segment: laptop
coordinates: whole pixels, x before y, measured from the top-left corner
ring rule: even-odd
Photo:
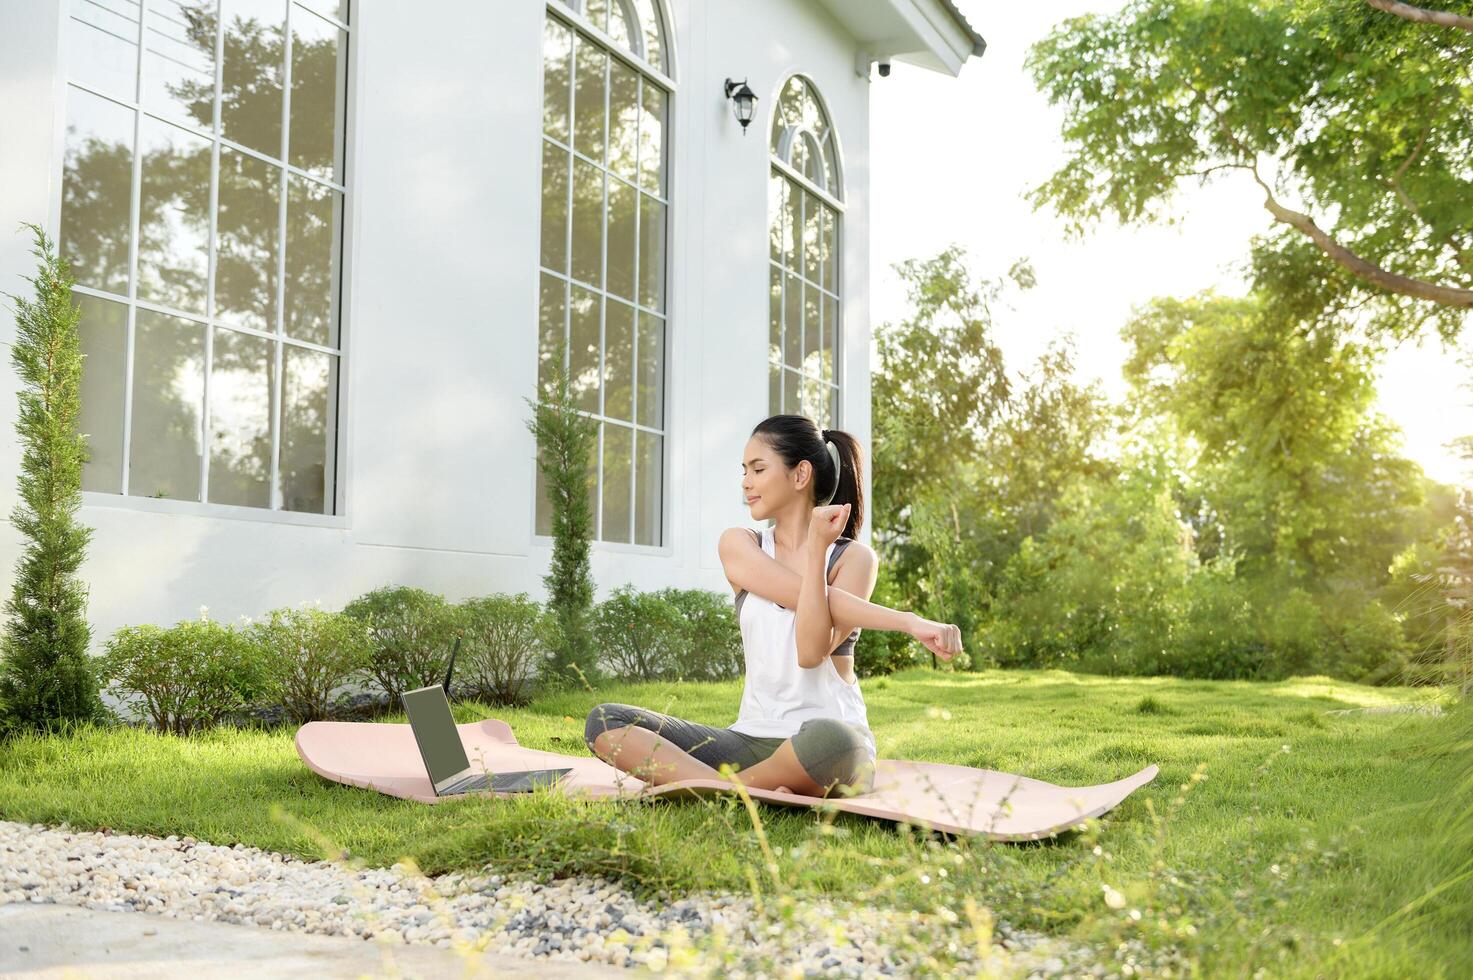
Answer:
[[[492,773],[472,769],[453,719],[443,685],[437,684],[404,693],[402,701],[418,747],[437,796],[448,796],[484,790],[495,792],[531,792],[539,786],[551,786],[570,772],[570,768]]]

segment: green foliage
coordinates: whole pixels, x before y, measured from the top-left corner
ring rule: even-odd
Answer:
[[[1436,677],[1448,655],[1425,647],[1451,644],[1451,610],[1415,619],[1405,606],[1421,582],[1388,573],[1398,555],[1420,546],[1425,561],[1440,561],[1455,508],[1451,497],[1401,455],[1398,432],[1372,409],[1378,345],[1346,339],[1345,327],[1258,294],[1236,300],[1207,294],[1184,299],[1157,299],[1137,312],[1126,326],[1128,401],[1111,410],[1097,386],[1076,382],[1071,343],[1059,343],[1003,389],[996,404],[948,419],[974,436],[971,446],[953,434],[950,450],[931,452],[954,381],[938,372],[912,387],[899,380],[918,365],[901,344],[881,345],[882,372],[896,381],[876,394],[876,419],[886,418],[895,460],[970,451],[968,458],[907,464],[918,479],[890,484],[890,501],[876,506],[877,541],[885,553],[875,601],[960,625],[965,644],[980,662],[1010,666],[1070,666],[1098,672],[1265,679],[1312,672],[1375,682]],[[917,308],[895,337],[956,315],[946,304],[971,287],[954,254],[904,267]],[[917,658],[906,636],[874,635],[861,640],[857,664],[862,674],[883,673]],[[916,345],[939,364],[980,364],[986,329],[974,336],[941,332]],[[968,320],[984,329],[985,303]]]
[[[980,457],[975,462],[976,476],[966,484],[980,488],[981,498],[967,503],[984,507],[993,515],[989,536],[995,539],[985,556],[989,566],[999,567],[1003,549],[1010,551],[1025,537],[1044,531],[1055,517],[1061,488],[1080,478],[1110,478],[1118,472],[1117,464],[1103,455],[1102,448],[1113,422],[1105,395],[1097,382],[1082,383],[1078,378],[1073,337],[1052,340],[1031,368],[1020,373],[985,440]]]
[[[80,311],[71,302],[72,276],[41,227],[31,224],[39,267],[36,277],[27,277],[36,290],[32,300],[14,296],[17,330],[10,357],[19,379],[16,431],[20,449],[20,470],[17,480],[18,500],[11,513],[11,523],[27,542],[16,565],[16,579],[4,609],[6,623],[0,641],[0,737],[24,729],[53,729],[67,722],[101,721],[106,718],[89,652],[90,630],[85,618],[86,590],[78,575],[92,531],[75,519],[81,500],[81,468],[88,452],[77,427],[80,408],[81,356],[77,327]]]
[[[1082,481],[1066,489],[1060,503],[1061,516],[1041,536],[1027,538],[1002,574],[995,606],[998,616],[980,644],[997,663],[1037,666],[1081,665],[1105,673],[1162,673],[1170,660],[1175,626],[1180,620],[1186,583],[1196,564],[1188,528],[1179,520],[1171,493],[1148,464],[1128,467],[1120,481],[1101,484]]]
[[[1272,569],[1246,576],[1229,554],[1201,562],[1173,491],[1169,457],[1159,453],[1153,458],[1125,458],[1123,477],[1107,484],[1086,480],[1067,489],[1060,503],[1061,516],[1041,537],[1025,539],[1005,570],[993,607],[996,611],[979,643],[984,654],[1003,666],[1068,667],[1107,674],[1158,675],[1220,679],[1274,679],[1299,674],[1327,674],[1372,684],[1400,680],[1410,648],[1397,617],[1377,599],[1377,582],[1342,579],[1308,584]]]
[[[909,586],[926,560],[923,550],[909,542],[910,522],[909,502],[918,488],[955,486],[958,467],[979,454],[982,434],[1010,389],[1002,364],[1002,352],[993,339],[989,304],[999,298],[1001,283],[976,283],[965,266],[965,252],[954,246],[928,260],[903,262],[895,267],[908,292],[912,314],[899,324],[881,324],[876,330],[877,355],[872,372],[874,538],[881,565]]]
[[[1016,264],[1006,279],[979,282],[966,268],[964,252],[953,246],[931,259],[896,266],[910,296],[911,314],[899,324],[883,324],[877,331],[877,356],[873,380],[875,537],[882,579],[892,581],[899,607],[919,610],[962,627],[963,635],[986,614],[995,578],[1025,535],[1041,532],[1051,519],[1059,487],[1082,475],[1108,470],[1095,446],[1108,427],[1104,399],[1096,386],[1076,383],[1070,342],[1053,344],[1030,372],[1010,380],[994,338],[991,308],[1012,289],[1030,289],[1034,277],[1025,262]],[[879,673],[908,660],[909,637],[862,637],[859,648],[872,643],[872,654],[856,653]]]
[[[976,539],[963,537],[959,511],[955,499],[939,500],[931,493],[920,493],[913,497],[910,519],[912,544],[923,550],[927,560],[918,584],[926,600],[915,610],[927,618],[957,625],[963,638],[973,636],[987,611],[990,589],[982,574],[986,567],[973,559],[978,550]],[[926,651],[934,667],[939,659]]]
[[[1035,206],[1052,205],[1077,232],[1107,217],[1130,223],[1169,220],[1168,206],[1179,187],[1237,171],[1236,180],[1258,180],[1266,195],[1308,212],[1333,241],[1369,265],[1329,259],[1327,248],[1308,237],[1308,225],[1280,224],[1254,243],[1252,264],[1257,286],[1303,318],[1361,306],[1377,330],[1402,338],[1430,325],[1449,338],[1466,325],[1473,277],[1473,186],[1467,170],[1473,91],[1466,68],[1473,60],[1473,34],[1409,21],[1358,2],[1325,3],[1320,0],[1133,0],[1117,13],[1088,15],[1065,21],[1032,48],[1026,65],[1051,102],[1064,107],[1067,163],[1030,194]],[[1468,0],[1449,0],[1438,7],[1473,12]],[[1395,286],[1385,276],[1404,276],[1409,283]]]
[[[1234,563],[1229,558],[1217,558],[1201,567],[1187,582],[1182,620],[1176,628],[1169,672],[1177,675],[1213,679],[1262,679],[1273,675],[1284,660],[1277,638],[1260,633],[1261,611],[1284,608],[1275,595],[1253,596],[1250,585],[1237,578]]]
[[[908,486],[945,481],[958,461],[972,458],[980,447],[980,436],[1009,393],[1001,350],[994,341],[990,307],[1003,292],[1003,282],[976,282],[965,265],[965,251],[953,245],[927,261],[908,260],[894,267],[907,288],[911,317],[899,324],[882,324],[876,332],[878,358],[872,378],[876,454],[875,479],[892,491],[886,499],[899,499]]]
[[[443,682],[458,626],[453,610],[442,597],[417,588],[388,586],[370,592],[348,603],[343,610],[344,614],[365,624],[372,638],[373,650],[366,670],[378,683],[392,703],[397,703],[404,692]]]
[[[1188,464],[1200,482],[1208,513],[1198,515],[1196,531],[1218,549],[1239,555],[1243,572],[1251,576],[1273,573],[1304,582],[1333,578],[1361,581],[1383,574],[1392,557],[1406,545],[1425,497],[1417,467],[1399,455],[1398,432],[1373,410],[1376,349],[1342,339],[1335,331],[1289,320],[1263,298],[1228,299],[1207,294],[1189,299],[1157,299],[1140,312],[1121,331],[1132,350],[1123,370],[1143,410],[1167,419],[1197,450]]]
[[[281,705],[289,717],[300,724],[329,717],[331,692],[371,666],[376,642],[366,623],[347,614],[315,609],[274,609],[266,619],[250,625],[247,636],[257,648],[265,681],[263,695],[266,700]]]
[[[673,653],[674,669],[677,677],[694,681],[716,681],[742,676],[744,668],[744,651],[734,608],[729,596],[701,589],[664,588],[652,594],[672,606],[678,624]]]
[[[598,604],[594,613],[594,627],[603,655],[602,660],[613,675],[625,679],[648,681],[672,675],[675,671],[683,633],[679,608],[657,593],[642,593],[627,584],[616,588],[606,600]]]
[[[532,670],[544,656],[548,625],[547,617],[541,606],[524,593],[513,595],[496,595],[467,599],[456,606],[456,616],[464,640],[456,663],[459,686],[477,697],[498,705],[519,705],[527,702],[523,690]]]
[[[596,475],[592,465],[598,430],[597,421],[580,414],[568,374],[566,340],[559,340],[543,368],[538,402],[527,401],[533,413],[527,424],[535,438],[538,452],[537,464],[543,477],[552,511],[553,549],[549,569],[543,580],[552,621],[548,636],[548,654],[541,666],[539,682],[547,688],[568,687],[581,679],[588,683],[598,679],[597,648],[590,630],[595,591],[588,560],[594,519],[590,499]]]
[[[248,638],[229,625],[203,619],[181,622],[167,629],[150,623],[121,628],[109,640],[98,670],[130,708],[147,716],[159,732],[184,735],[215,725],[221,718],[252,703],[269,687],[259,650]]]
[[[854,647],[855,672],[860,677],[882,676],[930,662],[936,658],[909,634],[897,631],[881,631],[867,630],[862,632]],[[911,609],[911,599],[900,591],[887,567],[882,563],[870,602],[898,609]],[[963,632],[963,645],[970,648],[972,638]]]
[[[1415,543],[1398,555],[1391,567],[1391,580],[1386,590],[1404,627],[1410,650],[1404,679],[1417,683],[1453,683],[1465,697],[1473,691],[1473,489],[1459,490],[1451,517],[1435,536]]]

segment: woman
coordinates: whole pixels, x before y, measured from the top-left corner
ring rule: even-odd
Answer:
[[[853,667],[853,646],[861,628],[905,631],[945,660],[961,651],[959,628],[867,602],[878,575],[874,550],[853,540],[863,522],[861,455],[857,441],[845,431],[820,429],[805,415],[776,415],[755,427],[743,453],[743,495],[755,519],[775,519],[775,528],[728,528],[720,537],[719,550],[725,574],[734,591],[745,656],[745,680],[738,720],[728,728],[715,728],[618,702],[597,705],[586,718],[585,740],[593,754],[653,785],[690,778],[731,779],[718,770],[728,763],[746,786],[817,797],[868,792],[873,786],[877,750]]]

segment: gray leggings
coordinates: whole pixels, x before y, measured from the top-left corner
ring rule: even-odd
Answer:
[[[683,720],[648,709],[621,703],[602,703],[589,712],[585,725],[585,741],[591,753],[597,736],[608,730],[632,725],[661,734],[669,742],[700,761],[718,770],[723,762],[739,771],[769,758],[788,738],[760,737]],[[874,786],[875,760],[860,729],[834,717],[805,720],[792,738],[795,754],[809,777],[829,795],[839,784],[856,793],[870,792]]]

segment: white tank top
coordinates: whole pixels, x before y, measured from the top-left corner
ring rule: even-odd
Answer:
[[[737,609],[744,650],[745,678],[738,719],[729,729],[759,737],[792,737],[806,720],[831,716],[858,726],[864,734],[872,754],[877,750],[874,738],[868,726],[866,708],[857,680],[850,682],[841,676],[829,655],[818,667],[804,668],[798,664],[796,638],[796,610],[788,609],[753,593],[744,591]],[[772,528],[765,528],[760,534],[763,551],[775,559]],[[835,542],[828,545],[824,566],[828,569]]]

